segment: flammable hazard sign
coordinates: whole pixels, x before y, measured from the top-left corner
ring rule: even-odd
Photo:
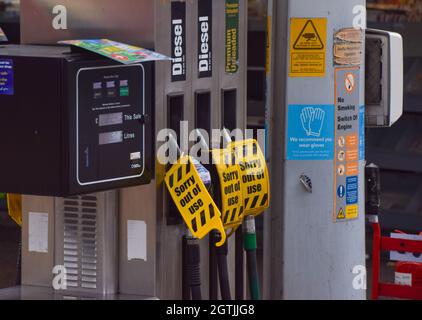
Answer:
[[[326,75],[326,64],[327,20],[326,18],[291,18],[290,37],[290,77],[321,77]]]

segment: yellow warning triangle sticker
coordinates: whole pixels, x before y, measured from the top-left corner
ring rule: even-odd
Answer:
[[[342,220],[346,218],[344,212],[343,208],[341,208],[338,214],[337,218],[338,220]]]
[[[324,43],[321,38],[313,21],[309,19],[305,24],[304,28],[303,28],[294,44],[294,49],[299,50],[320,50],[324,49]]]

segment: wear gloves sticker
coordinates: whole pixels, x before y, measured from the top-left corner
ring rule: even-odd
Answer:
[[[306,132],[307,136],[311,137],[320,137],[323,128],[325,117],[325,111],[320,108],[315,108],[309,107],[303,109],[300,117],[301,117],[302,126]]]

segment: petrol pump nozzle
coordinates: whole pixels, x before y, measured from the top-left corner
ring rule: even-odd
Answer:
[[[223,136],[223,140],[224,146],[222,147],[226,148],[231,142],[232,144],[232,139],[228,130],[229,129],[223,128],[223,132],[222,130]]]

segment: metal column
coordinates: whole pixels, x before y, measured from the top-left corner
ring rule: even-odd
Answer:
[[[271,236],[266,238],[266,270],[270,272],[266,279],[266,298],[281,299],[365,299],[366,295],[365,290],[353,288],[353,282],[356,275],[352,272],[356,266],[365,266],[364,169],[364,161],[359,161],[359,219],[343,222],[334,222],[333,218],[334,184],[334,157],[328,160],[289,160],[287,155],[288,127],[294,125],[288,115],[288,108],[292,105],[329,105],[334,108],[334,81],[335,71],[333,57],[333,45],[334,33],[343,28],[352,28],[355,15],[354,8],[359,5],[365,7],[365,1],[361,0],[348,1],[328,0],[315,1],[309,0],[270,1],[271,35],[271,54],[269,84],[268,123],[270,127],[269,136],[272,185],[273,194],[270,214],[266,219],[267,232],[271,230]],[[316,77],[308,76],[293,77],[289,75],[290,57],[290,26],[293,18],[327,18],[326,62],[325,75]],[[359,107],[364,105],[364,61],[362,52],[360,71],[360,98]],[[313,190],[310,194],[300,182],[300,177],[304,174],[312,180]]]

